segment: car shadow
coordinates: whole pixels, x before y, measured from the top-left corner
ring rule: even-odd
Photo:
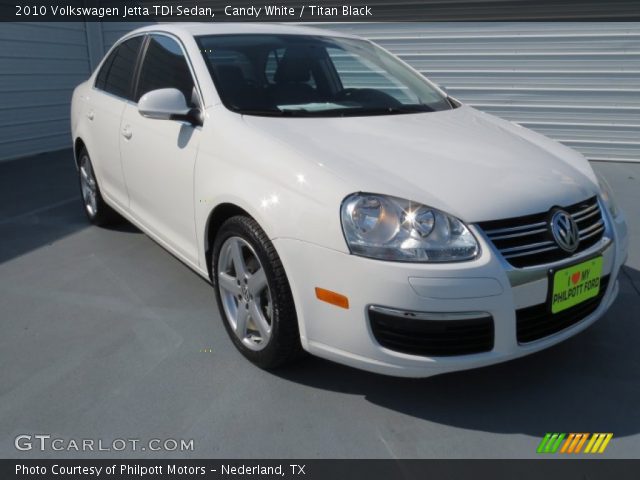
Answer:
[[[362,396],[371,403],[421,419],[466,429],[498,433],[519,433],[539,436],[547,431],[613,432],[617,437],[637,434],[640,430],[640,415],[637,407],[640,403],[640,350],[637,343],[640,336],[640,293],[630,280],[631,276],[638,278],[638,271],[626,267],[620,278],[621,293],[606,315],[584,332],[550,349],[513,361],[479,369],[440,375],[424,379],[407,379],[371,374],[312,357],[301,364],[277,373],[283,378],[315,388]]]
[[[82,207],[76,170],[71,149],[67,149],[4,162],[0,162],[0,264],[56,241],[90,226]],[[121,232],[140,233],[138,229],[124,220],[111,228]]]

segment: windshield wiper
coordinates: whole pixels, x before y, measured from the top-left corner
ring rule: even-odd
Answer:
[[[267,116],[289,117],[304,116],[314,116],[314,112],[310,112],[306,110],[300,109],[281,110],[279,109],[253,110],[251,109],[240,109],[235,112],[244,115]]]
[[[302,109],[290,110],[285,110],[282,112],[287,112],[294,116],[332,117],[359,116],[389,115],[398,114],[429,112],[435,111],[427,105],[401,105],[403,106],[367,107],[353,107],[335,108],[323,110],[315,110],[311,111]]]
[[[242,109],[238,109],[234,112],[244,115],[268,116],[285,116],[285,112],[276,109],[262,110]]]
[[[255,109],[237,109],[237,113],[244,115],[291,117],[330,117],[363,116],[386,115],[427,112],[432,112],[435,110],[427,105],[419,104],[413,104],[411,105],[393,106],[377,107],[373,108],[369,107],[352,107],[334,108],[323,110],[308,110],[303,108],[279,109],[267,109],[261,110]]]
[[[417,104],[415,105],[410,105],[394,106],[374,108],[366,108],[366,107],[347,110],[345,114],[375,115],[398,114],[413,113],[428,112],[432,112],[435,110],[427,105]]]

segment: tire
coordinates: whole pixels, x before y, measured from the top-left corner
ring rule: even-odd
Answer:
[[[85,213],[90,223],[100,226],[108,226],[117,223],[120,219],[119,215],[105,202],[101,194],[90,157],[86,149],[84,147],[79,154],[78,168],[80,191]]]
[[[256,221],[246,216],[234,216],[223,223],[214,241],[212,256],[212,279],[219,310],[226,330],[237,349],[251,362],[263,369],[272,369],[295,362],[303,352],[301,345],[296,312],[289,284],[284,269],[272,243]]]

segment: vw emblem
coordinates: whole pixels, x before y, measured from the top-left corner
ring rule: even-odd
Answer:
[[[562,210],[557,210],[551,217],[550,225],[552,236],[559,247],[567,252],[572,253],[578,248],[579,242],[579,233],[578,226],[570,214]]]

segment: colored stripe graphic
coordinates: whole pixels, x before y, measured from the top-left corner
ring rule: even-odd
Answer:
[[[560,453],[565,453],[569,454],[574,453],[579,453],[582,447],[589,435],[588,433],[570,433],[561,450]]]
[[[568,453],[567,451],[569,447],[569,446],[573,441],[574,445],[577,440],[574,440],[576,436],[576,434],[571,433],[567,438],[560,452],[561,453]]]
[[[556,453],[556,452],[559,448],[561,444],[563,439],[565,438],[565,434],[563,433],[559,434],[555,442],[551,448],[550,453]]]
[[[607,435],[606,433],[606,437],[602,444],[598,453],[603,453],[606,448],[611,440],[613,436],[613,434],[612,433],[608,433]]]
[[[610,441],[613,436],[613,433],[594,433],[585,450],[585,453],[603,453]]]
[[[562,442],[565,437],[565,433],[547,433],[539,445],[536,453],[556,453]]]
[[[537,453],[544,454],[562,453],[563,454],[577,454],[582,452],[583,446],[587,443],[583,453],[596,453],[600,454],[604,452],[613,436],[613,433],[596,433],[592,434],[586,433],[546,433],[537,448]]]
[[[544,448],[546,444],[551,436],[551,434],[549,433],[547,433],[542,440],[539,445],[537,449],[537,453],[544,453]]]
[[[586,441],[589,436],[589,434],[587,433],[583,433],[581,439],[576,447],[574,454],[575,453],[580,453],[581,450]]]

